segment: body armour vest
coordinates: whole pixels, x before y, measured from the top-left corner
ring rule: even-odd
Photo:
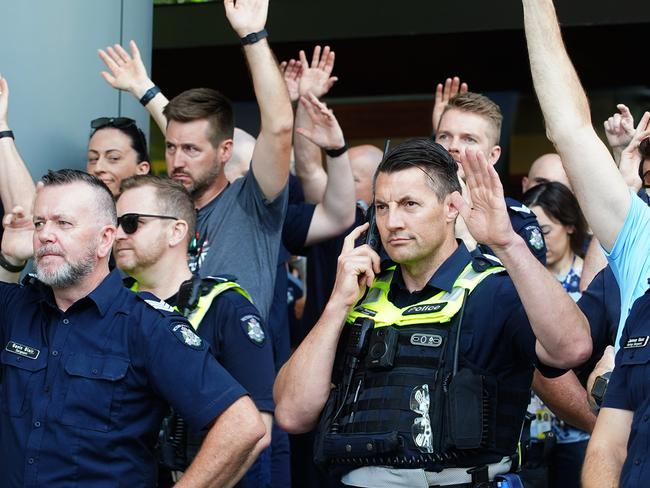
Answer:
[[[349,314],[342,338],[345,349],[337,356],[338,366],[343,372],[342,379],[332,391],[321,417],[316,437],[315,460],[321,466],[353,469],[360,466],[379,465],[401,468],[422,468],[438,472],[446,467],[473,465],[468,461],[487,449],[509,455],[514,454],[523,418],[519,418],[520,425],[500,433],[496,430],[497,418],[497,403],[523,414],[528,397],[528,392],[512,395],[504,388],[499,388],[495,377],[467,366],[459,352],[464,307],[468,296],[489,275],[503,271],[503,267],[495,266],[476,272],[470,262],[456,280],[450,292],[442,291],[427,300],[402,308],[393,305],[387,298],[395,268],[390,268],[378,276],[366,295]]]
[[[164,419],[159,434],[157,449],[159,462],[167,468],[173,471],[183,471],[189,466],[199,450],[204,438],[202,434],[188,431],[186,424],[179,414],[171,409]],[[183,293],[184,287],[179,292],[179,303],[173,308],[184,314],[194,329],[197,330],[215,298],[227,290],[233,290],[239,293],[252,302],[250,295],[237,283],[227,276],[216,276],[203,278],[193,277],[191,281],[184,284],[187,293]],[[131,287],[131,291],[139,291],[137,282]]]

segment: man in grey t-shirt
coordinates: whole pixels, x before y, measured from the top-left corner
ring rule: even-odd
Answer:
[[[287,200],[286,184],[288,177],[293,117],[291,105],[284,81],[266,38],[265,24],[269,2],[262,2],[260,6],[247,2],[237,2],[236,6],[226,6],[227,18],[242,41],[261,115],[261,127],[252,157],[251,170],[246,176],[229,185],[222,166],[231,158],[233,142],[233,114],[230,102],[216,90],[202,88],[185,91],[170,101],[163,111],[167,121],[166,136],[166,163],[169,176],[184,185],[191,193],[198,212],[198,254],[191,263],[201,275],[232,274],[251,295],[260,312],[267,318],[272,299],[280,237]]]

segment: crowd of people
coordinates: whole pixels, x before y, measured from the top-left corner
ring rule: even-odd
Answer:
[[[86,170],[52,169],[35,184],[20,154],[8,122],[9,82],[0,76],[0,194],[5,211],[0,263],[0,460],[4,486],[283,487],[641,487],[648,471],[650,330],[647,325],[650,242],[643,229],[650,224],[650,113],[646,111],[637,124],[624,104],[605,123],[609,149],[593,129],[587,97],[564,47],[552,0],[522,0],[531,73],[549,138],[557,150],[534,161],[522,183],[522,202],[507,197],[493,165],[499,160],[502,116],[499,106],[454,76],[437,86],[428,135],[381,149],[370,145],[349,147],[334,113],[322,100],[336,82],[334,50],[320,46],[278,65],[270,46],[266,26],[269,0],[225,0],[225,15],[242,44],[262,122],[256,138],[235,126],[232,103],[215,88],[192,88],[168,100],[148,75],[135,42],[99,49],[106,83],[137,98],[165,135],[166,176],[152,176],[146,138],[131,118],[105,116],[91,121]]]

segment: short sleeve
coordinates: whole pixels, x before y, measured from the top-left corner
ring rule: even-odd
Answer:
[[[272,392],[275,375],[272,341],[268,334],[268,328],[261,318],[259,312],[253,304],[236,291],[228,290],[216,297],[198,329],[199,335],[212,343],[216,357],[221,365],[248,391],[259,410],[273,412],[274,406]]]
[[[297,204],[289,204],[287,210],[282,232],[282,242],[289,252],[293,254],[298,254],[305,244],[315,209],[315,205],[306,203],[301,203]]]
[[[146,354],[148,376],[155,390],[180,413],[193,429],[201,430],[210,423],[246,392],[222,366],[214,358],[206,341],[197,336],[188,322],[180,315],[176,317],[161,317],[148,327],[143,328],[145,333],[139,345]]]
[[[263,227],[277,231],[281,229],[287,205],[288,197],[288,188],[287,184],[283,189],[272,201],[266,199],[258,182],[255,177],[252,166],[243,179],[238,198],[243,207],[257,215],[260,223]]]

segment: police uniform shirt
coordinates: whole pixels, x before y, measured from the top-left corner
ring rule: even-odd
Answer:
[[[505,272],[488,276],[470,294],[466,303],[461,332],[460,347],[461,366],[468,365],[474,369],[495,375],[500,385],[504,385],[512,392],[518,392],[516,402],[519,406],[517,412],[497,412],[497,424],[498,428],[520,429],[524,418],[534,368],[537,367],[544,376],[555,377],[563,375],[566,371],[549,367],[540,362],[535,351],[536,339],[513,283]],[[473,257],[461,241],[452,255],[442,264],[422,290],[411,293],[404,283],[399,264],[391,282],[388,298],[396,307],[404,307],[418,303],[433,296],[442,290],[450,292],[455,281],[471,260],[477,268],[486,264],[484,259]],[[482,462],[497,462],[502,459],[502,454],[489,455],[478,458]],[[340,381],[342,370],[335,372],[335,382]],[[339,347],[339,355],[346,349]],[[517,448],[513,444],[512,453]],[[339,344],[344,345],[345,339]]]
[[[246,391],[211,357],[208,345],[192,332],[191,326],[178,314],[164,310],[168,306],[150,294],[136,294],[123,287],[119,273],[114,270],[87,296],[77,301],[64,313],[56,305],[51,289],[37,282],[22,286],[0,284],[0,339],[4,346],[0,356],[2,367],[2,385],[0,397],[0,463],[3,487],[115,487],[119,486],[156,487],[157,465],[153,449],[168,400],[195,429],[203,429]]]
[[[244,296],[233,290],[227,290],[216,296],[196,331],[198,335],[209,343],[213,354],[218,361],[248,392],[259,410],[272,413],[274,409],[272,391],[275,375],[273,356],[272,341],[256,307]]]

